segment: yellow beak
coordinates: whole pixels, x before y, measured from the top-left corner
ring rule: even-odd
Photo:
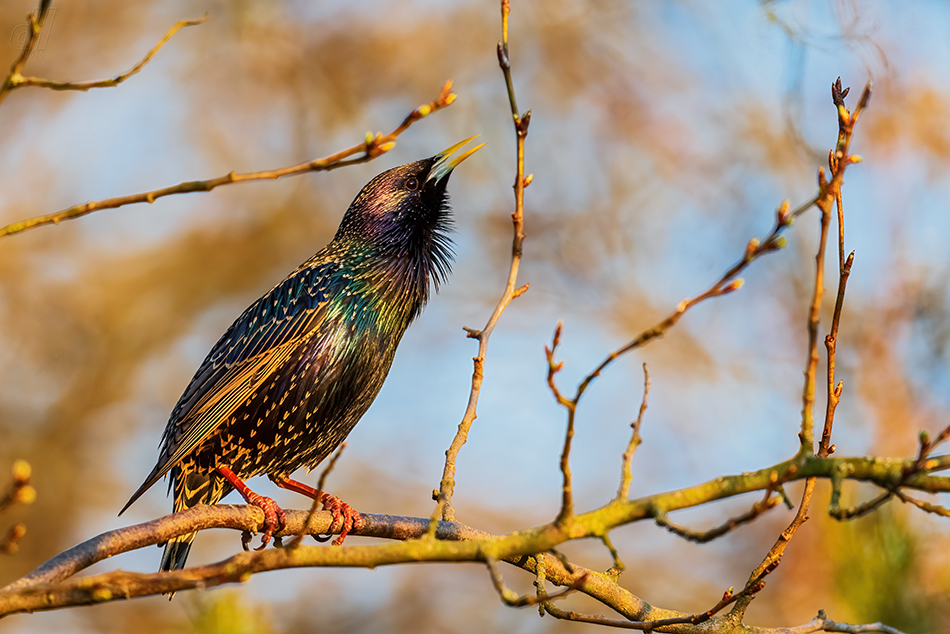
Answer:
[[[480,135],[475,135],[455,144],[443,151],[435,155],[436,161],[430,170],[427,180],[437,182],[447,177],[458,165],[486,144],[484,143],[480,144],[463,152],[456,156],[452,157],[452,155],[468,143]]]

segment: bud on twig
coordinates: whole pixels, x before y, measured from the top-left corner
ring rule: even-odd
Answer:
[[[756,238],[752,238],[747,244],[745,252],[745,258],[748,262],[753,256],[760,243],[760,241]]]
[[[744,284],[744,279],[740,278],[735,280],[726,286],[721,290],[720,294],[723,295],[733,292],[741,288]]]
[[[31,476],[31,466],[26,460],[18,459],[14,461],[12,468],[12,473],[15,484],[20,485],[26,484]]]

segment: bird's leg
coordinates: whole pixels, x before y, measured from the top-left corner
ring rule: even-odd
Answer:
[[[285,478],[271,478],[277,486],[296,492],[322,503],[323,509],[331,512],[332,516],[331,528],[336,525],[338,521],[342,520],[341,534],[333,541],[333,545],[341,545],[351,530],[360,528],[363,522],[362,518],[358,512],[339,498],[335,496],[321,491],[297,481],[284,477]]]
[[[257,550],[265,548],[272,536],[274,531],[283,527],[286,522],[286,515],[282,508],[272,499],[253,492],[228,466],[219,466],[214,470],[232,485],[245,500],[249,504],[257,506],[265,513],[264,532],[261,545]]]

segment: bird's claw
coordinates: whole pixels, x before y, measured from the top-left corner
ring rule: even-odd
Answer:
[[[331,526],[331,530],[336,527],[338,522],[341,522],[340,536],[333,540],[332,545],[342,545],[345,538],[352,530],[361,528],[363,524],[363,520],[360,514],[352,507],[334,495],[324,493],[321,501],[323,505],[323,510],[330,511],[332,515]],[[321,539],[315,536],[318,541],[325,541],[329,538]]]
[[[282,508],[272,499],[252,492],[248,497],[248,503],[258,507],[265,513],[264,530],[261,545],[253,550],[262,550],[268,545],[275,531],[281,530],[286,525],[286,514]]]

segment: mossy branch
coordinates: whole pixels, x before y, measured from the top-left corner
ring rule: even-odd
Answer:
[[[373,567],[414,562],[485,562],[490,557],[534,572],[543,557],[546,580],[563,587],[573,586],[631,620],[642,621],[684,617],[682,613],[653,607],[617,585],[616,577],[563,561],[549,552],[566,541],[598,536],[620,526],[747,493],[772,489],[778,484],[812,477],[828,479],[833,477],[870,482],[888,490],[901,482],[904,488],[930,492],[950,492],[950,477],[931,475],[936,471],[950,468],[950,454],[929,458],[921,471],[910,476],[918,462],[914,459],[796,457],[755,472],[720,477],[691,487],[630,500],[614,499],[596,510],[575,515],[567,528],[555,522],[498,537],[454,522],[439,522],[434,539],[423,539],[429,529],[430,519],[363,514],[364,525],[353,534],[402,541],[364,546],[275,548],[257,552],[242,552],[217,564],[164,573],[134,573],[121,570],[79,579],[69,578],[98,561],[129,551],[153,545],[183,533],[215,527],[256,532],[261,526],[264,514],[255,507],[219,505],[197,507],[150,522],[105,533],[53,558],[28,575],[0,590],[0,616],[27,611],[48,610],[245,581],[259,572],[298,567]],[[310,511],[290,511],[280,537],[302,533]],[[311,535],[330,531],[331,513],[314,512],[308,528]]]

